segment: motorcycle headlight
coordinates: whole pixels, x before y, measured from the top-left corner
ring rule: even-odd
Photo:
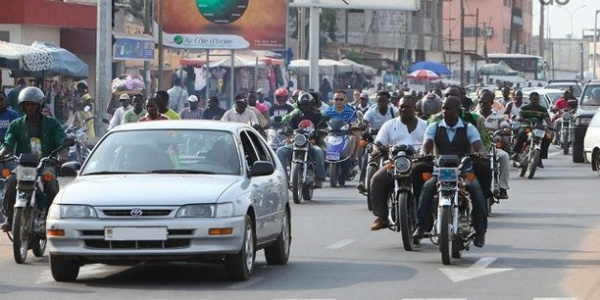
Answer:
[[[95,210],[93,207],[85,205],[61,205],[55,204],[50,207],[48,214],[48,219],[93,219],[98,218]]]
[[[17,180],[20,181],[35,181],[37,174],[37,169],[33,167],[27,167],[19,166],[16,171]]]
[[[568,112],[564,112],[562,116],[562,119],[565,120],[569,120],[571,117],[572,116],[570,112],[566,111]]]
[[[394,164],[395,164],[395,168],[397,172],[402,173],[408,172],[411,168],[411,166],[412,162],[406,157],[398,157],[397,159],[396,157]]]
[[[306,137],[302,134],[298,134],[294,136],[294,141],[295,145],[299,146],[300,147],[304,146],[307,142],[308,141]]]
[[[181,218],[219,218],[230,217],[234,216],[234,207],[233,203],[229,202],[228,203],[214,204],[200,204],[186,205],[181,207],[177,212],[176,217]]]

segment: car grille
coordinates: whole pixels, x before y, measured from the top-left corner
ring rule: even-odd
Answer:
[[[101,211],[107,216],[112,217],[134,217],[139,218],[148,217],[167,216],[173,211],[168,209],[142,209],[140,215],[132,215],[132,209],[106,209]]]
[[[84,242],[87,248],[92,249],[117,250],[167,249],[184,248],[190,245],[190,237],[193,233],[193,229],[180,229],[176,230],[168,230],[167,240],[163,241],[159,240],[155,241],[104,241],[104,230],[85,230],[80,233],[84,238]]]

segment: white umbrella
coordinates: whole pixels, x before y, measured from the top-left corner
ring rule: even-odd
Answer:
[[[0,41],[0,67],[9,68],[16,68],[31,71],[42,71],[51,69],[54,66],[51,53],[43,49],[36,48],[29,46],[19,44]]]
[[[337,61],[325,59],[321,59],[319,62],[319,74],[324,75],[333,75],[340,74],[348,72],[352,72],[353,68],[351,65],[347,65],[343,63]],[[310,67],[310,61],[301,59],[291,61],[288,69],[297,73],[301,75],[308,75]]]
[[[339,61],[348,65],[352,65],[353,66],[353,70],[355,73],[364,74],[368,76],[372,76],[376,74],[377,70],[376,69],[366,65],[360,64],[351,60],[345,59]]]

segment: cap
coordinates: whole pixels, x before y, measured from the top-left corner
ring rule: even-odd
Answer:
[[[360,98],[367,99],[369,99],[369,97],[367,93],[361,93],[360,96]]]
[[[130,96],[127,94],[122,94],[121,96],[120,94],[119,100],[130,100]]]
[[[196,97],[198,96],[192,95],[190,96],[189,96],[187,100],[190,102],[197,102],[200,100]]]
[[[264,90],[261,88],[260,88],[255,92],[258,93],[265,94]]]

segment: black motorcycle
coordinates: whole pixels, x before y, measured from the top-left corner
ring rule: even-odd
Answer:
[[[292,148],[291,179],[291,184],[294,203],[299,204],[304,200],[312,200],[315,181],[315,162],[310,152],[312,146],[309,140],[315,135],[315,130],[307,130],[299,129],[294,131]]]

